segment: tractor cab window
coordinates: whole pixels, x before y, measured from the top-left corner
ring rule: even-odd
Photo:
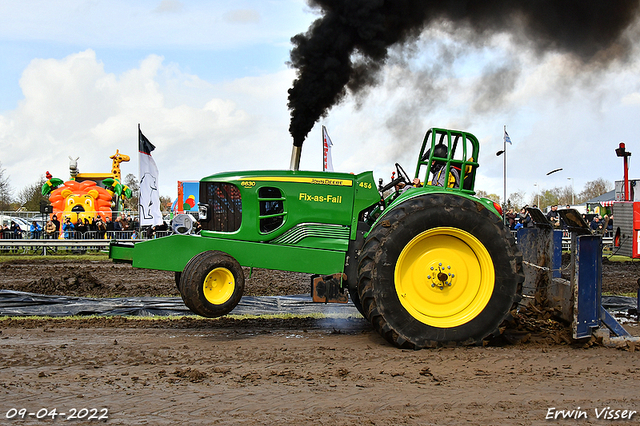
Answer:
[[[215,182],[208,182],[201,185],[200,194],[200,200],[209,206],[209,213],[205,219],[200,221],[203,229],[208,230],[222,232],[236,232],[240,227],[242,219],[242,208],[241,195],[239,190],[234,184]]]
[[[281,193],[280,189],[272,187],[263,187],[259,189],[258,196],[260,212],[259,219],[261,233],[268,233],[273,231],[280,227],[284,222],[285,213],[284,204],[284,198]]]

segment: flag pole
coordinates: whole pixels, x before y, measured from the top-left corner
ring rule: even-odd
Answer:
[[[142,229],[141,226],[140,203],[139,205],[140,189],[139,191],[140,174],[141,170],[140,165],[140,153],[138,153],[138,204],[137,208],[138,218],[138,226],[137,228],[138,238],[141,238]],[[140,127],[140,123],[138,123],[138,150],[139,152],[140,136],[141,131]]]
[[[503,206],[504,204],[503,211],[503,225],[506,225],[506,221],[507,199],[507,158],[506,135],[506,125],[504,125],[503,144],[504,155],[503,162]]]
[[[322,154],[323,159],[322,160],[323,164],[322,167],[322,171],[325,172],[326,170],[326,156],[325,137],[325,129],[324,124],[321,129],[322,146],[322,150],[323,156]]]

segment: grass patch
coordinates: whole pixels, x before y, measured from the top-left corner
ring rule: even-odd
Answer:
[[[223,319],[230,319],[239,320],[260,318],[261,319],[297,319],[308,318],[313,319],[336,318],[346,318],[353,317],[353,314],[331,314],[319,313],[297,314],[286,313],[284,314],[267,314],[261,315],[253,314],[235,315],[233,314],[217,318],[207,318],[194,315],[162,316],[112,316],[90,315],[56,316],[0,316],[0,322],[9,320],[18,321],[49,321],[53,320],[64,321],[81,321],[95,319],[101,319],[124,318],[131,321],[180,321],[186,319],[196,319],[200,321],[209,321],[214,322]]]
[[[607,258],[610,262],[631,262],[635,263],[636,262],[640,262],[640,259],[634,259],[626,256],[616,255],[613,255],[609,256],[602,256]]]
[[[620,293],[604,292],[601,294],[604,296],[616,296],[629,297],[636,298],[638,294],[636,292]]]

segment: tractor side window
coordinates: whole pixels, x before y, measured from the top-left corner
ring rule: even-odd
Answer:
[[[285,213],[284,206],[284,198],[281,193],[280,189],[272,187],[263,187],[259,189],[258,195],[260,211],[259,222],[260,220],[260,232],[264,233],[268,233],[273,231],[280,227],[284,222]]]
[[[205,183],[204,194],[201,193],[200,199],[205,201],[210,207],[211,213],[207,219],[201,222],[203,229],[221,232],[236,232],[240,227],[242,219],[242,210],[241,195],[239,190],[235,185],[227,183]]]

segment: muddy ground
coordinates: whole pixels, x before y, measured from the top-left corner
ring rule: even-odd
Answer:
[[[11,259],[0,264],[0,281],[3,289],[31,292],[39,294],[96,297],[179,296],[173,272],[148,270],[133,268],[127,264],[116,264],[109,260],[68,261],[61,257],[50,256],[50,260],[22,258]],[[264,295],[284,295],[309,293],[311,275],[259,269],[244,268],[245,274],[245,295],[253,296]]]
[[[544,313],[523,312],[506,328],[505,339],[495,340],[485,347],[443,348],[417,351],[401,350],[389,346],[362,318],[216,319],[191,318],[148,320],[129,318],[45,319],[7,319],[0,321],[0,424],[63,424],[73,413],[108,417],[106,423],[117,425],[223,424],[418,425],[504,424],[509,425],[566,424],[608,424],[601,411],[608,407],[629,418],[629,411],[640,412],[640,345],[629,344],[617,349],[603,347],[597,340],[572,342],[565,325]],[[177,294],[172,273],[138,270],[104,261],[70,262],[53,259],[43,262],[20,259],[0,264],[1,288],[41,293],[86,296],[152,296]],[[247,294],[262,295],[308,293],[308,275],[255,270],[246,285]],[[605,264],[602,290],[613,293],[635,292],[639,264]],[[580,420],[545,419],[563,410]],[[635,412],[630,419],[616,420],[614,424],[639,424],[640,416]],[[65,416],[34,418],[54,408]],[[636,337],[640,332],[636,322],[625,324]],[[16,420],[20,408],[26,409],[25,420]],[[86,418],[72,424],[96,424]]]
[[[173,272],[145,270],[133,268],[127,264],[116,264],[108,260],[67,261],[62,257],[51,256],[50,259],[19,257],[0,263],[0,281],[2,289],[25,291],[39,294],[100,297],[178,296]],[[310,292],[310,275],[260,269],[249,270],[245,267],[245,296],[305,294]],[[602,291],[606,294],[628,294],[637,292],[640,275],[640,261],[626,262],[612,262],[604,258],[603,263]],[[568,270],[564,264],[563,275],[568,279]],[[563,261],[568,261],[568,257],[564,256]]]

